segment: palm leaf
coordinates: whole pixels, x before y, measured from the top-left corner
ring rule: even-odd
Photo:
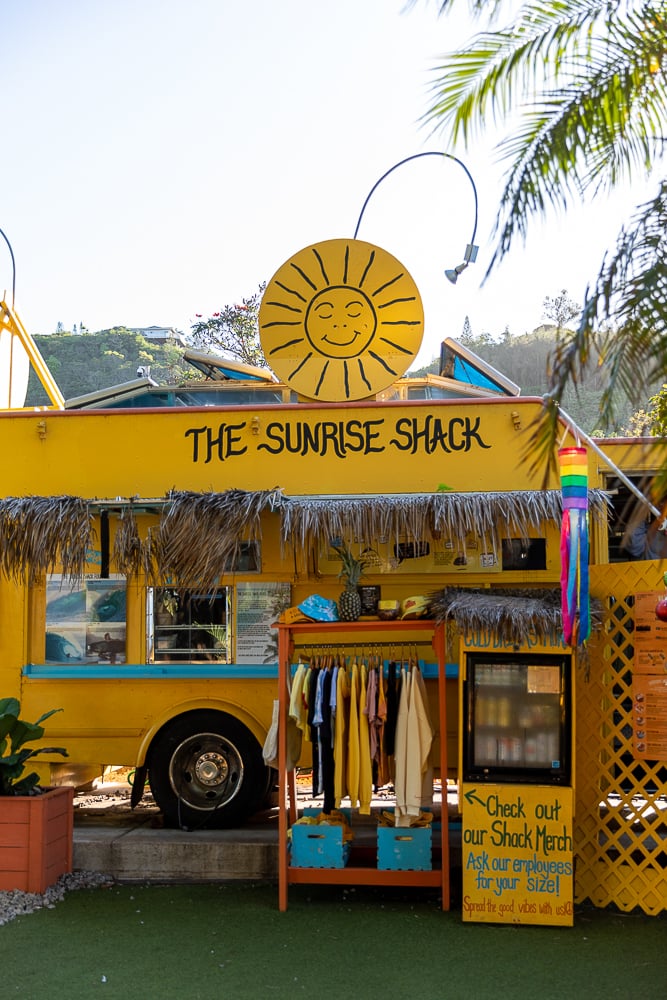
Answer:
[[[93,545],[92,515],[85,500],[71,496],[26,496],[0,499],[0,570],[8,577],[27,579],[32,584],[54,566],[59,565],[64,576],[71,579],[80,579],[84,573],[88,549]]]
[[[520,107],[518,128],[499,145],[500,158],[510,163],[496,225],[498,240],[489,270],[507,253],[516,235],[525,236],[530,215],[544,214],[547,208],[569,206],[573,197],[591,188],[611,187],[640,167],[648,170],[660,148],[657,138],[664,122],[667,96],[663,74],[656,75],[655,66],[664,64],[665,17],[662,4],[611,3],[606,0],[571,0],[550,4],[524,4],[508,29],[477,34],[464,50],[450,55],[435,69],[434,98],[425,120],[447,129],[452,141],[469,141],[474,132],[485,130],[490,120],[500,122]]]

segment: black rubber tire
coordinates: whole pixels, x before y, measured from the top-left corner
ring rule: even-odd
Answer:
[[[247,728],[235,718],[225,713],[202,710],[188,713],[175,719],[160,731],[152,744],[148,760],[150,786],[155,802],[162,812],[166,826],[187,829],[226,828],[240,825],[258,809],[266,790],[268,777],[260,745]]]
[[[260,808],[267,809],[271,808],[274,804],[274,796],[277,791],[279,778],[278,770],[267,766],[267,781],[263,795],[260,801]]]

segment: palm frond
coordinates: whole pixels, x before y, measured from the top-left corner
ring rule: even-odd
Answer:
[[[7,577],[27,580],[31,585],[51,568],[57,565],[65,577],[73,580],[80,579],[85,571],[87,553],[93,543],[92,516],[85,500],[73,495],[7,497],[0,500],[0,569]]]
[[[498,240],[486,276],[508,252],[515,236],[525,237],[530,217],[545,214],[548,207],[567,208],[575,195],[607,189],[636,174],[638,168],[650,173],[663,149],[659,137],[667,117],[667,89],[665,85],[664,5],[578,0],[549,4],[524,4],[511,27],[497,32],[477,34],[466,49],[451,55],[437,68],[433,102],[425,120],[449,128],[452,140],[469,140],[473,130],[487,128],[489,120],[503,120],[520,107],[519,126],[497,147],[501,160],[510,163],[495,229]]]
[[[260,491],[230,490],[220,493],[197,493],[189,491],[172,491],[160,522],[156,542],[156,552],[159,559],[158,573],[164,579],[170,578],[185,586],[216,588],[223,573],[231,571],[238,561],[243,543],[260,540],[260,515],[266,510],[278,509],[282,496],[278,490]]]
[[[473,37],[463,50],[449,54],[434,71],[437,75],[432,86],[434,101],[424,119],[449,128],[454,140],[471,125],[483,128],[490,118],[503,117],[525,99],[530,103],[545,81],[556,82],[564,73],[571,74],[569,59],[581,52],[585,55],[589,52],[596,26],[608,11],[610,4],[604,0],[571,0],[567,3],[539,4],[525,4],[506,28],[491,32],[480,32]]]
[[[468,536],[473,533],[495,552],[499,550],[499,537],[527,536],[549,524],[560,524],[562,505],[560,489],[512,492],[411,494],[390,496],[322,497],[285,497],[281,509],[281,530],[283,540],[303,550],[312,545],[321,548],[329,544],[332,539],[353,537],[362,545],[371,545],[385,537],[391,545],[401,541],[445,537],[464,547]],[[602,491],[590,490],[591,511],[594,517],[604,517],[607,510],[607,498]]]
[[[153,585],[170,581],[189,588],[218,589],[222,575],[234,572],[244,542],[260,541],[263,515],[271,512],[279,517],[281,543],[303,551],[329,546],[333,540],[354,537],[359,546],[370,546],[383,538],[396,545],[400,542],[449,539],[464,549],[469,535],[481,539],[487,548],[498,554],[501,537],[525,537],[560,522],[562,510],[561,490],[478,493],[447,493],[336,497],[286,497],[280,490],[248,491],[231,489],[221,493],[173,491],[165,498],[159,520],[142,539],[138,528],[134,498],[122,504],[115,536],[113,558],[116,570],[126,575],[136,575]],[[0,573],[32,582],[57,567],[70,579],[80,580],[85,572],[87,552],[94,542],[91,506],[85,499],[70,496],[28,497],[0,500]],[[594,518],[605,519],[609,500],[603,491],[589,490],[590,511]],[[355,558],[363,570],[367,561]]]
[[[667,182],[662,181],[655,198],[640,207],[629,227],[621,230],[614,252],[605,256],[595,284],[586,291],[586,299],[579,328],[560,337],[550,359],[549,391],[531,443],[535,448],[535,463],[553,458],[558,431],[558,404],[568,383],[577,383],[597,347],[604,369],[606,385],[600,402],[600,418],[604,425],[614,420],[615,402],[621,389],[631,400],[639,401],[651,381],[664,378],[667,370],[667,271],[664,263],[667,258]]]
[[[492,591],[472,588],[446,588],[428,595],[430,610],[437,623],[455,627],[461,633],[492,633],[502,643],[512,646],[519,646],[525,643],[527,635],[535,635],[539,640],[556,641],[562,630],[561,593],[559,589],[517,588],[496,588]],[[602,624],[602,605],[594,599],[591,603],[591,625],[594,630],[600,629]]]

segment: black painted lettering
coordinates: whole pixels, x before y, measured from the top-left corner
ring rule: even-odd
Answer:
[[[480,417],[477,416],[472,427],[470,423],[470,418],[467,417],[465,421],[466,425],[465,429],[466,443],[465,451],[469,451],[471,447],[471,439],[474,438],[477,443],[481,448],[488,449],[492,447],[484,443],[478,432],[480,425]]]
[[[448,445],[448,439],[451,434],[451,423],[450,421],[449,431],[445,431],[443,427],[442,422],[438,417],[433,421],[433,430],[431,434],[429,450],[429,454],[433,452],[438,448],[447,454],[451,451]]]
[[[462,418],[452,418],[449,423],[449,443],[452,451],[469,451],[469,441],[464,433],[455,433],[465,427],[468,417],[465,422]]]
[[[365,435],[365,454],[374,453],[379,453],[385,450],[383,445],[376,447],[372,444],[380,435],[379,427],[384,427],[384,420],[369,420],[364,423]],[[379,429],[374,431],[373,428]]]
[[[200,435],[206,434],[206,426],[198,428],[191,428],[186,431],[184,436],[187,437],[193,436],[193,448],[192,461],[196,463],[199,459],[199,445]]]
[[[364,426],[360,420],[349,420],[345,426],[345,442],[347,450],[354,452],[360,452],[364,451],[364,437],[362,430]]]
[[[410,430],[411,421],[410,418],[401,418],[396,422],[395,429],[395,433],[405,440],[401,441],[393,437],[389,443],[400,450],[405,451],[410,450],[412,441]]]
[[[300,438],[303,442],[300,451],[301,455],[305,456],[310,452],[319,453],[319,432],[320,424],[311,425],[298,423],[299,428],[303,427],[302,436],[300,433]]]
[[[282,434],[283,426],[280,422],[271,422],[266,429],[266,437],[268,440],[258,445],[258,450],[264,450],[272,454],[279,454],[284,450],[285,444]]]
[[[206,433],[206,439],[207,453],[205,463],[208,464],[211,460],[214,449],[217,448],[217,456],[220,461],[224,460],[223,444],[224,438],[224,422],[218,426],[217,434],[215,437],[212,428],[208,427]]]
[[[227,425],[226,430],[227,437],[225,458],[243,455],[247,450],[246,444],[239,448],[235,447],[241,442],[241,437],[233,432],[242,431],[246,425],[245,421],[240,423]]]

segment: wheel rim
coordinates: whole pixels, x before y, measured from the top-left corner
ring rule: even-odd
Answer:
[[[216,733],[200,733],[186,739],[177,747],[172,755],[169,767],[169,780],[174,793],[186,805],[194,809],[209,811],[228,804],[234,799],[242,785],[244,770],[242,757],[237,748],[229,740]]]

